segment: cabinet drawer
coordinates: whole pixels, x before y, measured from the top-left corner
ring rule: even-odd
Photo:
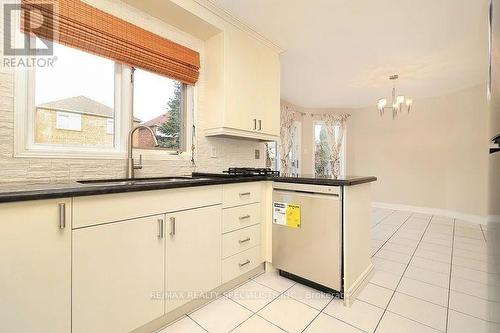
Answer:
[[[262,261],[260,250],[261,252],[260,246],[256,246],[245,251],[228,258],[222,260],[222,283],[225,283],[255,268],[264,261]]]
[[[261,182],[252,182],[248,183],[233,184],[223,185],[223,207],[229,207],[247,204],[251,203],[260,202],[261,192]]]
[[[224,234],[222,237],[222,258],[226,258],[233,255],[258,245],[261,243],[260,224],[248,227],[228,233]]]
[[[211,186],[191,187],[182,188],[137,192],[78,197],[74,198],[73,209],[73,228],[77,228],[130,219],[201,207],[220,204],[222,200],[222,186],[218,185]]]
[[[223,209],[222,232],[225,233],[253,225],[261,223],[261,207],[260,203],[251,204],[237,207]]]

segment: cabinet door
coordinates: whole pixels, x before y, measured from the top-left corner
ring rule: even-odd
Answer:
[[[202,293],[209,291],[220,285],[221,259],[221,205],[208,207],[167,214],[166,221],[168,225],[166,267],[167,313],[191,300]]]
[[[0,209],[0,332],[12,332],[27,333],[36,332],[69,333],[71,329],[71,225],[70,221],[71,199],[56,200],[1,204]],[[66,226],[60,225],[60,219],[63,215],[66,220]],[[65,204],[65,211],[59,209],[59,204]]]
[[[78,229],[73,231],[73,333],[97,333],[128,332],[164,314],[164,301],[162,297],[164,281],[164,256],[165,246],[163,228],[161,224],[165,217],[161,215]]]

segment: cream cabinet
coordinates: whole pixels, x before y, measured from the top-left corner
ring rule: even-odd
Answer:
[[[221,281],[220,273],[221,237],[221,205],[207,207],[170,213],[166,215],[167,229],[166,240],[166,310],[169,312],[186,303],[219,286]]]
[[[205,124],[205,135],[210,136],[230,136],[261,140],[274,140],[278,138],[280,133],[280,68],[279,55],[276,51],[258,41],[246,33],[237,29],[228,29],[206,41],[206,78],[207,104],[206,111],[208,115]]]
[[[72,288],[73,306],[72,310],[73,326],[72,333],[97,333],[128,332],[164,314],[164,270],[165,258],[164,215],[158,215],[73,230],[73,283]]]
[[[0,203],[0,332],[9,332],[28,333],[37,332],[68,333],[71,329],[71,199],[61,199],[15,203]]]

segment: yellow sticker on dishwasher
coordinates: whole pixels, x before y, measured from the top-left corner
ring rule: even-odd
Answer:
[[[286,224],[288,227],[295,228],[300,228],[301,224],[301,207],[298,205],[292,204],[288,204],[286,210]]]

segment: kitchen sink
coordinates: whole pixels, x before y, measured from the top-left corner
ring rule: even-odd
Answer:
[[[99,186],[126,186],[137,185],[158,184],[167,183],[188,181],[203,180],[207,180],[210,178],[196,177],[162,177],[160,178],[147,178],[125,179],[112,179],[94,180],[90,180],[76,181],[79,183],[84,185]]]

